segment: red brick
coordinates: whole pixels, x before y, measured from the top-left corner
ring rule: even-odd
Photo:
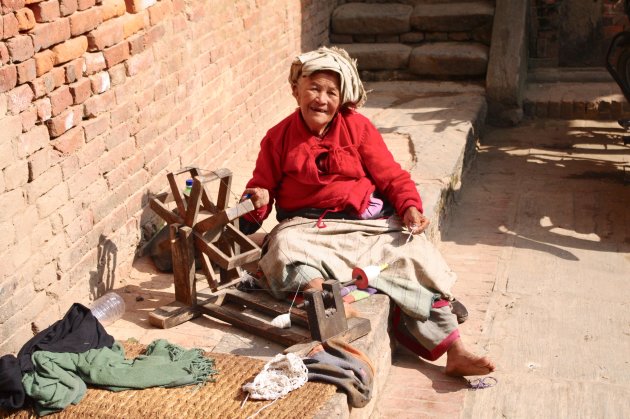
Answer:
[[[15,65],[6,66],[0,67],[0,93],[5,92],[11,89],[16,86],[17,82],[17,70]]]
[[[124,64],[119,64],[109,69],[110,79],[112,87],[124,83],[126,79],[126,70]]]
[[[59,0],[47,0],[49,1],[44,1],[30,5],[35,17],[36,21],[41,23],[53,21],[61,16],[59,4]]]
[[[57,65],[68,62],[81,56],[87,51],[88,42],[86,36],[79,36],[68,40],[61,44],[54,46],[56,47],[51,48],[55,55],[55,65]]]
[[[51,103],[52,109],[52,117],[56,116],[60,114],[73,104],[73,99],[72,95],[68,86],[64,85],[55,90],[49,95]]]
[[[128,41],[130,54],[133,55],[138,54],[143,51],[148,47],[147,42],[147,38],[146,34],[138,34],[131,37],[126,41]]]
[[[5,188],[9,191],[15,189],[24,185],[28,182],[28,164],[25,160],[21,160],[16,162],[4,169]]]
[[[133,76],[138,74],[149,69],[154,62],[152,52],[149,48],[148,50],[136,55],[131,56],[125,63],[127,70],[127,76]]]
[[[43,122],[51,118],[52,116],[52,106],[49,98],[48,97],[41,99],[34,102],[36,107],[38,119]],[[46,129],[46,133],[48,136],[48,132]]]
[[[82,76],[83,72],[83,66],[85,61],[82,57],[77,59],[76,59],[65,65],[63,67],[65,71],[65,79],[66,83],[72,83],[78,80]]]
[[[26,31],[31,29],[35,26],[36,22],[33,11],[28,8],[23,8],[15,12],[15,15],[18,22],[18,31]]]
[[[2,7],[1,9],[3,14],[9,13],[16,10],[23,8],[25,4],[25,0],[3,0],[1,1]]]
[[[38,121],[36,106],[32,105],[29,108],[20,113],[20,115],[22,122],[22,128],[23,132],[27,132],[33,128]]]
[[[4,64],[9,63],[10,59],[9,52],[5,42],[0,42],[0,64]],[[0,19],[1,23],[2,19]]]
[[[25,110],[29,107],[34,97],[33,91],[29,85],[25,84],[17,87],[14,89],[8,92],[8,109],[10,114],[16,115]]]
[[[66,16],[71,14],[77,11],[78,7],[78,3],[77,0],[59,0],[60,2],[60,9],[62,16]]]
[[[39,52],[34,55],[34,58],[36,70],[36,76],[40,76],[50,71],[54,67],[55,55],[52,50],[46,49],[46,50]]]
[[[37,151],[29,156],[28,162],[30,177],[30,181],[36,178],[47,170],[52,166],[50,149],[46,148],[46,149]],[[44,126],[44,131],[46,132],[46,136],[48,136],[48,133]],[[48,140],[45,142],[48,143]]]
[[[26,35],[18,35],[7,40],[6,43],[12,61],[15,63],[24,61],[32,57],[34,53],[33,44],[30,36]]]
[[[128,12],[131,13],[137,13],[150,7],[156,3],[156,0],[126,0],[126,7]]]
[[[68,18],[63,18],[52,22],[39,24],[31,31],[34,47],[36,52],[62,42],[70,38],[70,27]]]
[[[159,25],[157,26],[152,27],[147,31],[146,35],[147,37],[147,45],[152,45],[159,40],[165,35],[165,30],[164,25]]]
[[[76,127],[66,132],[53,141],[52,140],[52,145],[54,149],[60,152],[65,155],[69,155],[74,153],[78,150],[85,144],[84,137],[83,129],[80,127]]]
[[[35,59],[30,59],[17,65],[17,70],[18,84],[22,84],[33,80],[37,77],[36,68],[36,64]]]
[[[172,3],[168,0],[161,0],[156,4],[148,8],[149,15],[150,21],[150,25],[153,26],[160,22],[172,12]]]
[[[111,85],[109,75],[110,74],[105,71],[89,76],[91,82],[92,92],[95,94],[99,94],[104,92],[110,89]]]
[[[70,129],[78,124],[81,120],[81,116],[77,109],[69,109],[61,114],[46,121],[50,136],[53,138],[55,138],[61,135]]]
[[[3,38],[9,38],[14,36],[18,34],[19,30],[18,21],[14,13],[10,13],[2,16],[3,25],[2,23],[3,33]]]
[[[53,67],[53,68],[50,72],[50,73],[53,78],[54,84],[54,88],[58,88],[60,86],[65,84],[65,70],[61,67]]]
[[[71,95],[72,95],[74,104],[80,104],[86,101],[90,97],[92,92],[90,79],[86,78],[83,78],[78,81],[69,85]]]
[[[29,83],[33,89],[36,98],[39,98],[43,96],[48,94],[53,91],[55,87],[55,83],[53,75],[49,72],[36,79]]]
[[[91,7],[96,5],[96,0],[78,0],[78,10],[85,10]]]
[[[87,32],[97,27],[102,21],[101,13],[100,9],[96,8],[92,8],[90,9],[72,14],[69,18],[70,20],[71,34],[74,36]]]
[[[87,121],[84,121],[83,125],[85,136],[86,143],[90,141],[99,135],[105,132],[109,128],[110,122],[109,117],[105,114]]]
[[[103,52],[107,68],[110,68],[123,61],[129,58],[129,44],[126,42],[121,42],[121,43],[106,49]]]
[[[145,25],[144,14],[126,14],[124,18],[123,30],[125,39],[138,32],[142,30]]]
[[[31,155],[37,151],[43,148],[48,144],[50,139],[48,131],[45,126],[41,125],[35,127],[28,132],[21,135],[18,140],[17,149],[19,157],[24,158]]]
[[[85,64],[84,75],[89,75],[94,74],[105,69],[106,68],[106,64],[104,56],[102,52],[97,52],[93,53],[88,53],[84,54]]]
[[[120,18],[116,18],[103,23],[96,29],[88,33],[88,47],[89,51],[101,50],[105,48],[116,44],[120,42],[124,39],[123,27],[123,23]]]
[[[89,118],[97,116],[101,113],[110,110],[114,107],[115,103],[115,98],[114,94],[111,90],[104,93],[90,98],[85,101],[84,106],[84,113],[85,117]]]
[[[103,21],[106,21],[115,17],[125,15],[126,9],[125,0],[103,0],[101,9]]]

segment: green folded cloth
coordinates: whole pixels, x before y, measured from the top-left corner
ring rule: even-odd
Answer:
[[[35,370],[24,375],[22,381],[26,394],[34,400],[37,413],[41,416],[61,410],[71,404],[78,404],[85,394],[87,384],[116,391],[154,387],[175,387],[193,384],[201,384],[212,379],[212,375],[217,374],[212,359],[204,357],[202,349],[186,349],[162,339],[151,342],[145,354],[132,359],[125,359],[124,350],[117,341],[111,348],[93,349],[83,353],[54,353],[46,351],[36,351],[32,357]]]

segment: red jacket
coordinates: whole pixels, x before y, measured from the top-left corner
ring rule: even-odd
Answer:
[[[317,208],[361,214],[368,206],[370,195],[376,190],[383,194],[401,216],[409,206],[414,206],[422,212],[422,201],[409,174],[395,161],[378,131],[366,117],[353,110],[341,110],[334,118],[328,131],[322,139],[310,134],[298,109],[270,130],[263,139],[252,178],[246,186],[269,189],[270,203],[249,214],[249,220],[261,222],[268,216],[275,199],[280,208],[290,212],[305,208]]]

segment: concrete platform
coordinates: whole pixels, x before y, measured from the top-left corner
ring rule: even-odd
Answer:
[[[436,242],[440,239],[440,224],[449,211],[450,203],[459,190],[462,177],[474,156],[475,146],[485,119],[486,107],[483,88],[475,84],[416,82],[384,82],[369,84],[368,104],[360,111],[373,121],[383,135],[391,151],[402,166],[410,172],[423,198],[425,212],[432,222],[427,235]],[[127,310],[122,319],[106,328],[118,340],[133,338],[145,344],[159,337],[189,347],[199,347],[209,351],[235,354],[267,359],[284,349],[279,345],[230,326],[221,321],[203,316],[167,330],[152,328],[147,318],[151,311],[173,300],[174,292],[171,275],[157,272],[148,258],[137,259],[130,276],[119,279],[123,286],[116,290],[125,298]],[[372,333],[354,342],[356,347],[365,352],[377,367],[373,401],[364,408],[351,410],[347,405],[345,393],[337,393],[315,417],[367,418],[374,414],[379,395],[383,392],[392,362],[392,343],[387,332],[390,304],[388,296],[376,295],[355,304],[356,309],[372,322]],[[234,172],[233,187],[238,195],[251,175],[256,156],[255,145],[250,152],[246,153],[247,158],[227,164]],[[268,233],[276,223],[272,218],[263,223],[263,230]],[[207,291],[200,290],[199,299],[208,296]]]

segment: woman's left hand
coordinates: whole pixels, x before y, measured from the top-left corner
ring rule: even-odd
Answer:
[[[419,234],[425,231],[430,223],[429,219],[422,214],[416,207],[409,207],[405,212],[403,218],[403,222],[406,227],[414,234]]]
[[[242,197],[241,201],[247,198],[251,199],[255,209],[257,209],[268,204],[270,199],[268,190],[263,188],[253,187],[255,188],[246,188],[243,193],[243,197]]]

